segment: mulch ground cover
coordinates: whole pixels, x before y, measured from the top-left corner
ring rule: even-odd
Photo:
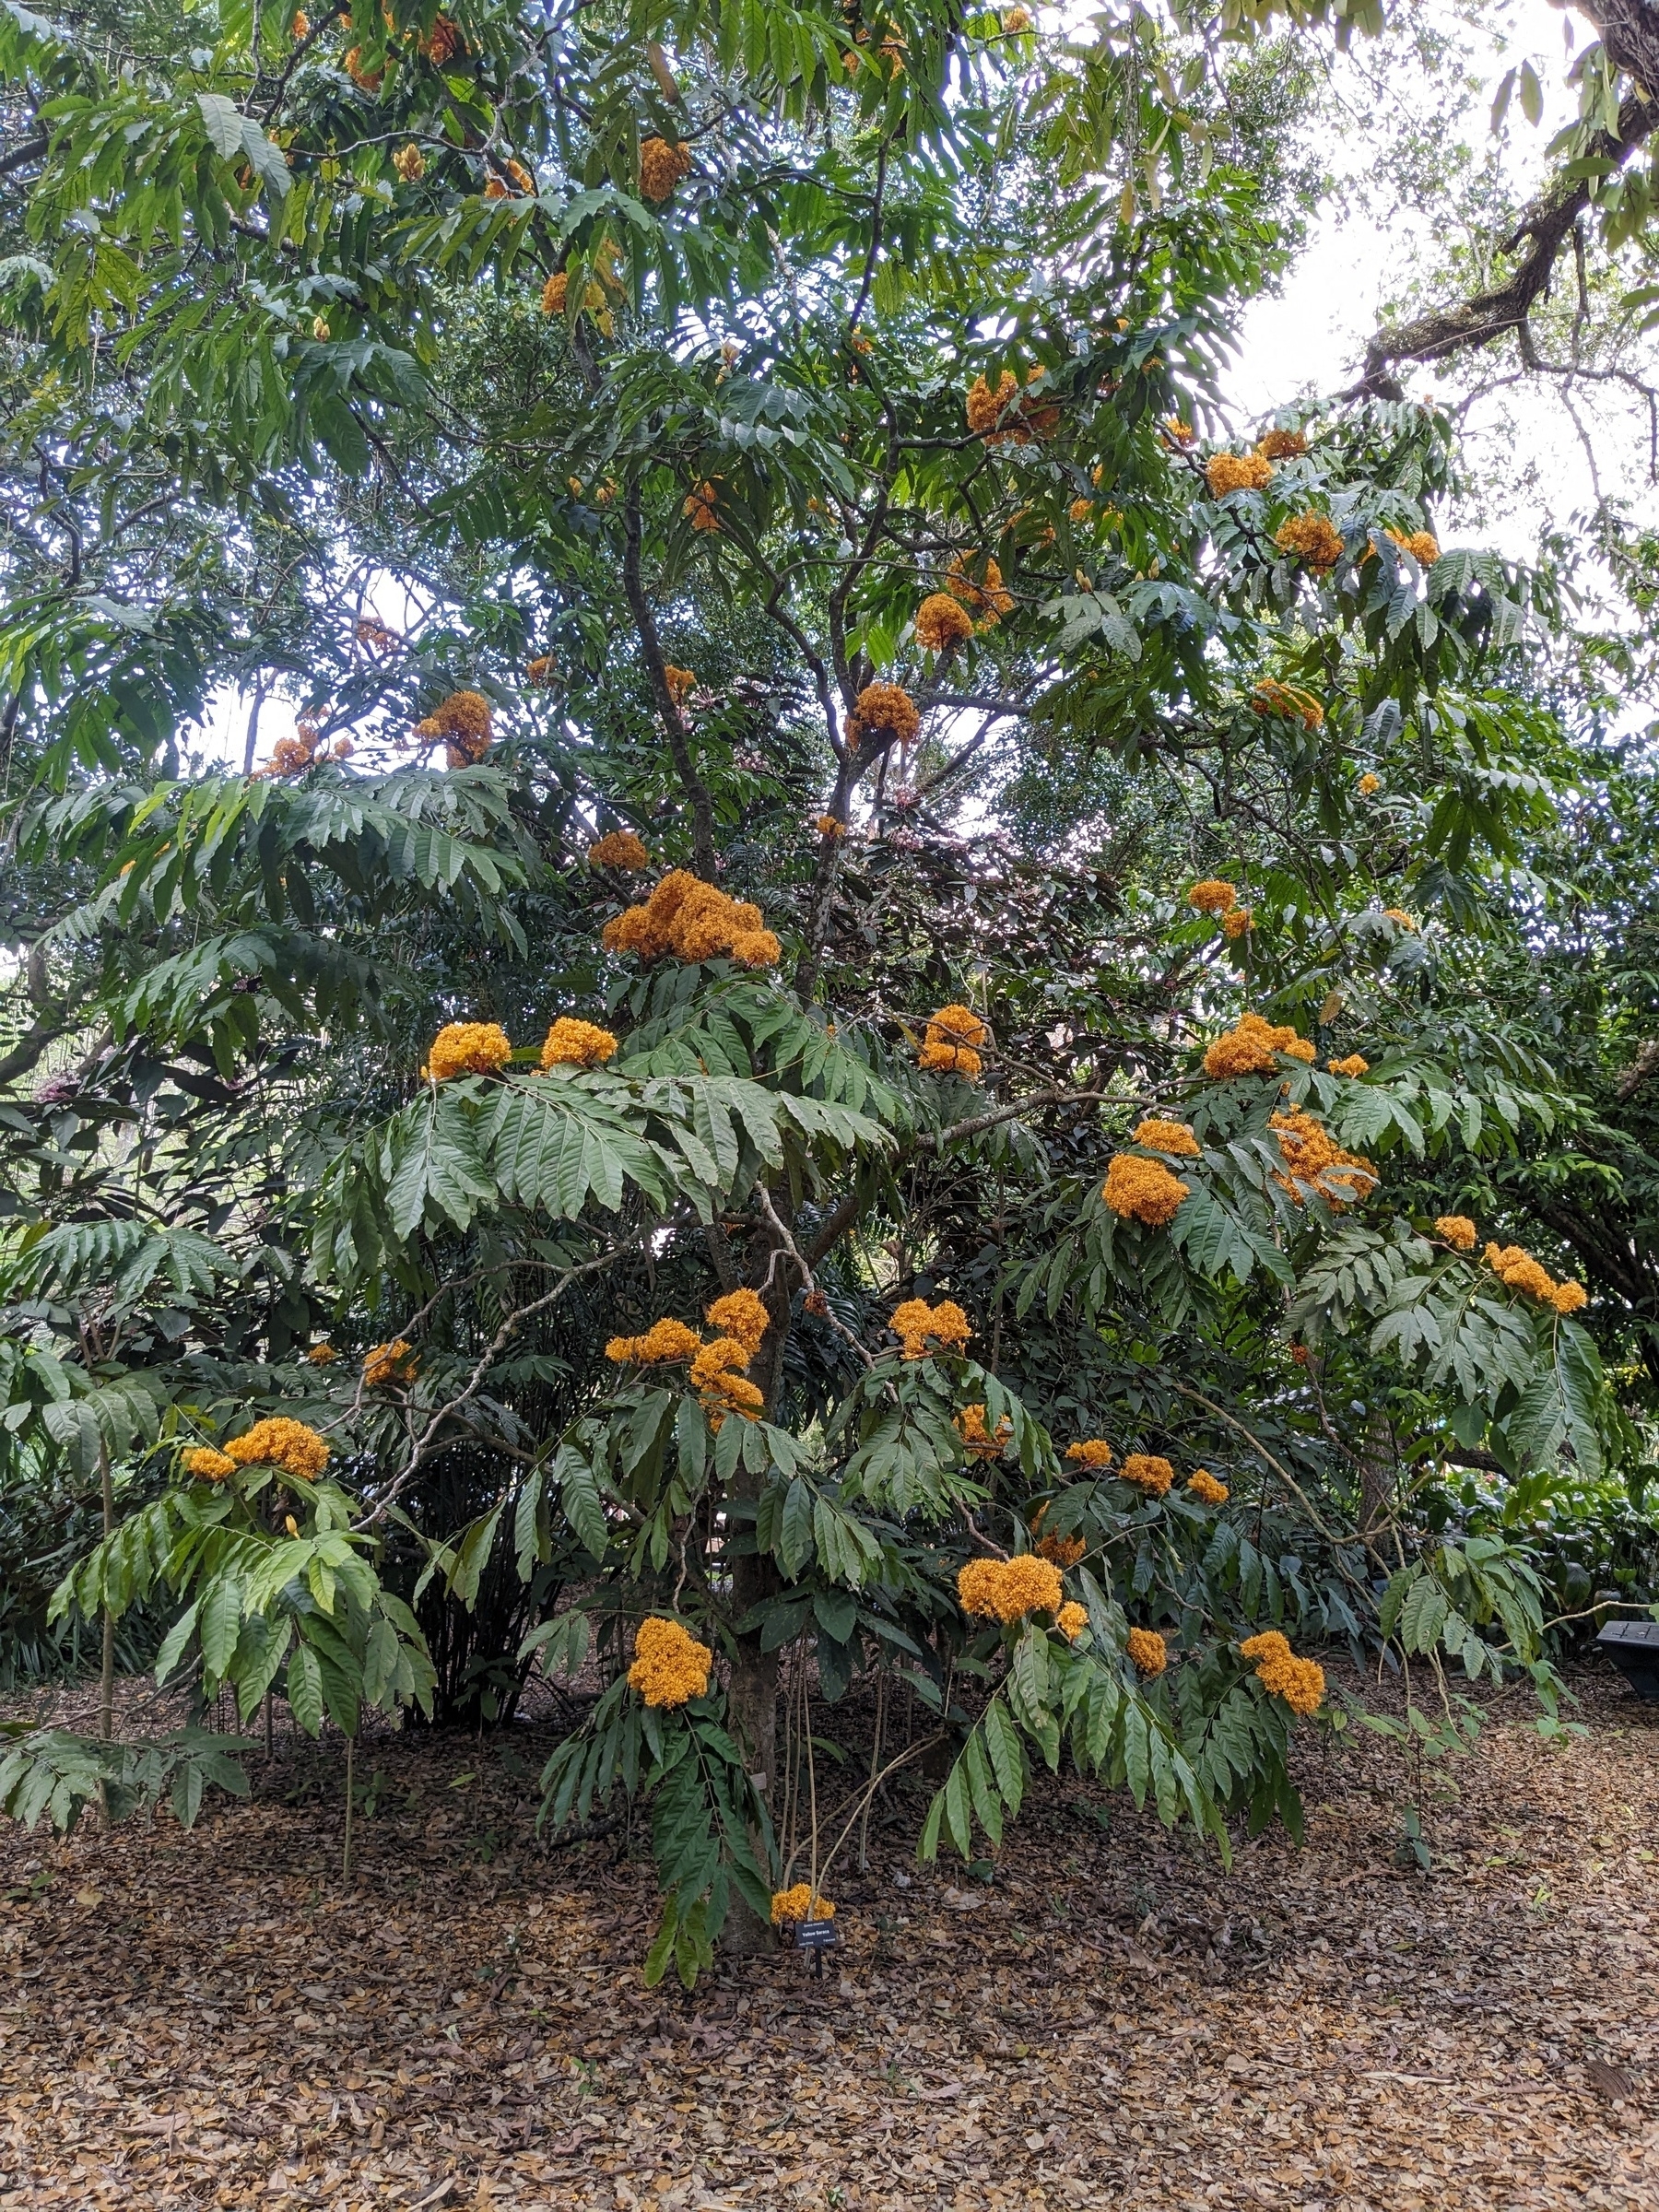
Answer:
[[[1041,1778],[989,1883],[910,1856],[924,1796],[900,1798],[872,1830],[868,1869],[831,1879],[842,1940],[820,1980],[797,1953],[724,1967],[692,1992],[642,1986],[654,1883],[622,1833],[546,1853],[535,1841],[535,1777],[553,1731],[522,1726],[493,1739],[413,1732],[360,1744],[357,1774],[373,1787],[348,1886],[341,1880],[342,1746],[279,1743],[246,1805],[213,1799],[189,1834],[167,1815],[109,1833],[90,1821],[65,1842],[0,1830],[0,2206],[407,2207],[847,2207],[966,2212],[998,2206],[1296,2206],[1301,2212],[1659,2206],[1659,1713],[1593,1667],[1573,1677],[1587,1734],[1559,1748],[1539,1741],[1518,1698],[1498,1700],[1453,1801],[1427,1806],[1431,1870],[1401,1864],[1398,1754],[1373,1735],[1308,1759],[1308,1840],[1241,1839],[1233,1868],[1089,1785]],[[819,1709],[819,1733],[854,1739],[856,1714]],[[53,1718],[83,1718],[84,1699],[57,1699]]]

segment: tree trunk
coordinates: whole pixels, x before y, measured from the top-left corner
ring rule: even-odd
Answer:
[[[782,1803],[777,1773],[779,1653],[761,1651],[759,1631],[738,1637],[731,1665],[727,1719],[755,1787],[771,1809]],[[771,1321],[761,1353],[751,1371],[764,1392],[768,1417],[775,1413],[790,1324],[789,1293],[771,1273],[763,1290]],[[732,1559],[733,1616],[739,1622],[780,1588],[778,1570],[771,1556],[747,1552]],[[720,1941],[727,1956],[746,1957],[771,1951],[776,1942],[770,1923],[761,1921],[739,1896],[734,1895]],[[755,1501],[766,1477],[740,1465],[734,1476],[731,1494],[734,1501]]]
[[[112,1712],[114,1661],[114,1617],[106,1596],[102,1611],[102,1636],[100,1690],[100,1737],[107,1743],[112,1737]],[[106,1543],[113,1533],[114,1514],[112,1469],[107,1443],[100,1440],[102,1534]]]
[[[1385,1411],[1374,1408],[1369,1417],[1360,1451],[1360,1529],[1368,1535],[1383,1526],[1394,1516],[1398,1476],[1398,1446],[1392,1420]]]
[[[747,1771],[770,1808],[778,1805],[778,1652],[761,1652],[759,1633],[739,1637],[731,1665],[727,1715],[728,1727],[742,1750]],[[775,1941],[770,1924],[760,1920],[740,1896],[734,1894],[721,1940],[723,1950],[730,1956],[746,1957],[772,1950]],[[771,1559],[748,1554],[733,1559],[733,1599],[735,1615],[739,1620],[777,1589],[777,1573]],[[736,1496],[759,1488],[756,1477],[741,1472],[734,1487]]]

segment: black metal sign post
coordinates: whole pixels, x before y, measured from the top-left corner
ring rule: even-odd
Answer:
[[[824,1952],[838,1944],[839,1936],[833,1921],[806,1919],[796,1924],[795,1948],[814,1952],[814,1971],[816,1977],[822,1978]]]

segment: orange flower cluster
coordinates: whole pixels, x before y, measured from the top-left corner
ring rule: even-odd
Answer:
[[[649,867],[651,856],[648,850],[637,833],[629,830],[606,833],[588,848],[587,858],[590,865],[634,871]]]
[[[408,1341],[400,1337],[393,1341],[374,1346],[365,1354],[363,1374],[364,1385],[371,1389],[408,1382],[418,1371],[413,1347]]]
[[[1271,1114],[1269,1126],[1275,1131],[1288,1173],[1275,1175],[1275,1181],[1300,1205],[1310,1186],[1336,1210],[1368,1195],[1380,1180],[1371,1162],[1337,1146],[1324,1126],[1313,1117],[1300,1109]]]
[[[741,1288],[716,1299],[705,1311],[705,1321],[719,1333],[706,1344],[698,1332],[670,1316],[659,1320],[642,1336],[612,1338],[606,1346],[606,1358],[617,1364],[674,1364],[689,1360],[689,1379],[701,1396],[716,1428],[729,1411],[753,1420],[764,1404],[764,1394],[743,1372],[759,1349],[770,1321],[764,1302],[752,1289]]]
[[[1189,1186],[1160,1163],[1131,1154],[1118,1154],[1112,1159],[1101,1193],[1105,1204],[1121,1218],[1133,1218],[1154,1227],[1166,1227],[1192,1192]]]
[[[1418,925],[1415,918],[1403,910],[1392,907],[1382,910],[1382,916],[1394,924],[1396,927],[1407,934],[1417,934]]]
[[[401,181],[411,183],[419,182],[424,175],[426,167],[424,157],[418,146],[411,142],[394,150],[392,159],[394,171]]]
[[[685,870],[674,870],[661,880],[644,903],[629,907],[605,925],[601,940],[608,951],[633,953],[647,961],[667,955],[688,963],[728,954],[745,967],[774,967],[782,955],[777,935],[764,927],[759,909],[752,903],[737,901]]]
[[[594,1066],[609,1060],[618,1051],[618,1040],[610,1031],[578,1018],[561,1017],[553,1021],[545,1038],[541,1054],[541,1067],[545,1073],[559,1065]]]
[[[1224,879],[1207,878],[1194,884],[1187,894],[1187,903],[1197,912],[1211,914],[1227,914],[1236,906],[1238,894],[1234,885]]]
[[[534,177],[520,162],[510,159],[505,164],[511,182],[493,171],[488,176],[483,197],[491,200],[501,200],[517,194],[534,195],[536,190]]]
[[[1065,1456],[1066,1460],[1095,1469],[1103,1469],[1112,1465],[1113,1455],[1112,1448],[1106,1440],[1097,1438],[1077,1441],[1067,1447]]]
[[[1228,1487],[1205,1469],[1201,1468],[1194,1471],[1183,1487],[1202,1503],[1218,1506],[1227,1501],[1230,1494]]]
[[[660,204],[671,197],[677,185],[692,170],[692,159],[688,148],[682,143],[671,143],[653,135],[641,146],[641,186],[643,195],[652,202]]]
[[[1168,1458],[1154,1454],[1132,1453],[1125,1456],[1119,1470],[1120,1478],[1140,1488],[1149,1495],[1161,1497],[1167,1494],[1173,1484],[1174,1471]]]
[[[1085,1607],[1076,1601],[1067,1601],[1061,1607],[1056,1618],[1056,1627],[1069,1642],[1075,1642],[1088,1624],[1088,1615]]]
[[[1013,36],[1029,32],[1034,26],[1032,15],[1024,7],[1018,6],[1003,13],[1000,19],[1000,27],[1005,35]]]
[[[1299,457],[1308,452],[1307,437],[1300,430],[1288,430],[1276,428],[1265,433],[1256,445],[1255,452],[1269,462]]]
[[[1010,1559],[977,1559],[967,1562],[959,1572],[957,1583],[959,1603],[970,1616],[995,1618],[1007,1624],[1038,1611],[1058,1616],[1064,1597],[1060,1571],[1052,1560],[1023,1553]]]
[[[1588,1302],[1587,1293],[1581,1283],[1571,1280],[1558,1283],[1535,1257],[1518,1246],[1500,1247],[1495,1242],[1487,1243],[1483,1257],[1506,1287],[1519,1290],[1542,1303],[1550,1304],[1563,1316],[1580,1310]]]
[[[689,1359],[701,1348],[702,1339],[696,1330],[672,1317],[665,1317],[653,1324],[642,1335],[612,1337],[606,1345],[605,1357],[613,1363],[647,1365],[677,1363]]]
[[[430,714],[416,724],[416,735],[427,745],[445,743],[447,765],[454,769],[482,761],[491,745],[491,709],[481,694],[472,690],[461,690],[447,697]]]
[[[950,593],[932,593],[923,600],[913,619],[917,642],[924,652],[938,654],[972,637],[974,626],[972,619],[964,606]]]
[[[383,78],[383,71],[371,71],[362,66],[360,47],[355,46],[345,53],[342,63],[343,70],[359,88],[371,92],[378,92]]]
[[[1473,1251],[1477,1241],[1477,1228],[1471,1218],[1459,1215],[1450,1214],[1436,1218],[1434,1225],[1437,1233],[1455,1249],[1465,1253]]]
[[[1014,609],[1013,594],[1004,587],[1002,569],[995,559],[986,555],[982,562],[982,572],[977,580],[971,575],[963,556],[954,555],[946,576],[946,591],[981,617],[981,628],[993,627]]]
[[[548,688],[553,681],[555,663],[552,655],[541,655],[531,658],[526,666],[526,679],[533,687]]]
[[[303,10],[297,10],[291,18],[289,28],[290,36],[298,41],[309,36],[311,27],[309,18]]]
[[[1287,519],[1275,534],[1274,543],[1281,551],[1301,559],[1312,569],[1324,573],[1335,566],[1343,552],[1343,539],[1327,517],[1312,511]]]
[[[198,1446],[186,1450],[182,1455],[182,1465],[186,1473],[198,1478],[217,1481],[235,1473],[238,1463],[227,1453],[211,1447]]]
[[[911,744],[920,730],[920,714],[911,697],[900,686],[879,681],[865,686],[858,694],[848,724],[848,735],[855,743],[870,733],[884,732],[901,745]]]
[[[1131,1141],[1147,1148],[1176,1157],[1198,1158],[1201,1148],[1194,1131],[1187,1125],[1177,1121],[1148,1115],[1139,1123],[1133,1132]]]
[[[1389,527],[1383,534],[1401,549],[1410,554],[1419,567],[1425,570],[1433,566],[1441,557],[1441,549],[1435,536],[1426,529],[1406,535]]]
[[[848,824],[835,816],[826,813],[816,818],[814,826],[822,836],[834,840],[845,837],[848,831]]]
[[[718,494],[715,483],[705,479],[698,485],[683,502],[682,512],[690,520],[693,530],[700,533],[717,533],[721,526],[717,512]]]
[[[664,670],[665,685],[676,708],[683,707],[697,685],[695,672],[666,664]]]
[[[648,1707],[677,1708],[707,1691],[713,1654],[710,1647],[694,1639],[679,1621],[653,1616],[641,1622],[635,1637],[634,1657],[627,1677],[630,1687],[639,1692]]]
[[[955,1423],[966,1452],[971,1457],[988,1459],[999,1457],[1012,1435],[1012,1423],[1006,1416],[1000,1420],[995,1434],[989,1433],[986,1424],[986,1409],[982,1402],[966,1405],[955,1418]]]
[[[1184,447],[1195,441],[1196,433],[1193,426],[1174,414],[1161,420],[1159,427],[1167,437],[1178,446]]]
[[[1085,1556],[1088,1548],[1086,1538],[1077,1535],[1064,1535],[1054,1533],[1041,1535],[1035,1547],[1038,1556],[1049,1560],[1063,1571],[1076,1566]]]
[[[1011,422],[1003,420],[1021,392],[1018,381],[1012,371],[1004,370],[994,394],[983,375],[977,376],[968,392],[965,406],[967,427],[988,445],[1009,441],[1023,445],[1037,438],[1051,436],[1060,421],[1060,408],[1053,403],[1032,405],[1030,394],[1024,398]],[[1038,368],[1028,372],[1027,383],[1035,382],[1043,372]]]
[[[717,1298],[705,1311],[705,1319],[710,1325],[738,1342],[747,1358],[752,1359],[759,1350],[770,1324],[770,1316],[763,1300],[753,1289],[742,1288]]]
[[[1252,692],[1251,706],[1260,715],[1273,714],[1300,721],[1309,732],[1322,728],[1325,719],[1324,705],[1309,692],[1299,687],[1285,685],[1269,677],[1258,682]]]
[[[1309,1347],[1300,1343],[1292,1343],[1288,1348],[1288,1355],[1293,1363],[1300,1367],[1306,1368],[1311,1365],[1312,1354]]]
[[[1277,1054],[1282,1053],[1311,1065],[1315,1058],[1315,1047],[1288,1026],[1268,1024],[1258,1013],[1245,1013],[1236,1026],[1213,1041],[1205,1053],[1204,1065],[1206,1074],[1216,1080],[1253,1074],[1271,1075],[1277,1071]]]
[[[1253,928],[1253,909],[1246,906],[1236,908],[1222,918],[1222,929],[1224,937],[1230,942],[1234,942],[1252,932]]]
[[[978,1047],[982,1046],[988,1034],[985,1024],[966,1006],[953,1003],[941,1008],[929,1018],[918,1060],[919,1069],[929,1072],[954,1072],[971,1081],[978,1078],[983,1065]]]
[[[834,1918],[836,1907],[830,1900],[813,1892],[808,1883],[799,1883],[771,1897],[771,1915],[773,1925],[792,1925],[804,1920],[826,1920]]]
[[[1272,464],[1257,452],[1242,455],[1226,452],[1214,455],[1205,465],[1205,476],[1212,497],[1218,500],[1241,490],[1259,490],[1266,488],[1272,477]]]
[[[1127,1653],[1138,1675],[1147,1678],[1155,1678],[1165,1671],[1168,1660],[1166,1641],[1162,1635],[1153,1630],[1136,1628],[1129,1630],[1126,1641]]]
[[[1279,1630],[1266,1630],[1242,1641],[1239,1648],[1243,1658],[1255,1662],[1255,1676],[1271,1694],[1280,1697],[1297,1713],[1307,1717],[1317,1712],[1324,1698],[1325,1683],[1323,1668],[1314,1661],[1296,1656],[1284,1635]]]
[[[1333,1058],[1327,1061],[1328,1071],[1342,1077],[1357,1079],[1369,1072],[1370,1063],[1359,1053],[1352,1053],[1340,1058]]]
[[[902,1343],[904,1359],[913,1361],[933,1356],[932,1347],[962,1352],[973,1332],[965,1314],[956,1302],[947,1300],[931,1308],[920,1297],[901,1302],[895,1310],[888,1325]]]
[[[1368,796],[1374,794],[1381,787],[1381,780],[1374,772],[1367,771],[1359,780],[1357,789],[1361,795]]]
[[[330,1458],[330,1448],[323,1437],[307,1425],[285,1416],[262,1418],[241,1435],[226,1442],[223,1453],[238,1465],[272,1465],[300,1479],[312,1479],[321,1475]]]
[[[419,53],[436,67],[441,68],[457,52],[465,52],[465,42],[457,25],[446,16],[440,14],[435,19],[431,30],[418,38],[417,42]]]
[[[494,1072],[510,1061],[512,1048],[504,1030],[499,1024],[451,1023],[440,1030],[430,1047],[428,1063],[420,1071],[422,1079],[441,1082],[465,1074],[487,1075]]]
[[[704,1345],[690,1362],[689,1378],[700,1395],[716,1430],[727,1414],[735,1412],[747,1420],[757,1420],[764,1406],[764,1394],[759,1386],[747,1378],[746,1371],[753,1352],[734,1335],[719,1335]]]
[[[334,1364],[338,1356],[334,1347],[326,1342],[317,1344],[307,1350],[306,1357],[309,1362],[319,1367]]]
[[[320,757],[317,741],[318,734],[312,725],[302,723],[298,727],[298,735],[293,737],[283,736],[275,741],[270,760],[254,773],[253,780],[288,779],[299,776],[314,765]]]
[[[543,288],[540,299],[541,312],[548,317],[565,314],[569,297],[569,273],[560,268],[547,278]],[[582,303],[584,311],[599,315],[606,310],[606,295],[600,284],[591,281],[584,288]]]

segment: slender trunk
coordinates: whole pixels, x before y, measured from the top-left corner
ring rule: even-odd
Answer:
[[[795,994],[804,1006],[810,1004],[817,988],[831,920],[836,885],[840,868],[841,839],[830,836],[822,840],[818,867],[808,900],[802,951],[794,980]],[[850,759],[841,767],[829,806],[829,813],[842,823],[847,820],[857,773],[855,760]]]
[[[1387,1524],[1394,1510],[1398,1471],[1398,1449],[1394,1428],[1387,1412],[1374,1408],[1369,1417],[1360,1451],[1360,1525],[1363,1533],[1371,1534]]]
[[[350,1871],[354,1801],[354,1766],[355,1736],[348,1735],[347,1739],[346,1781],[346,1804],[342,1872],[342,1882],[349,1882]]]
[[[665,662],[642,571],[642,521],[638,486],[629,490],[624,517],[623,585],[638,631],[654,704],[664,728],[677,777],[691,806],[695,872],[706,881],[713,882],[716,873],[712,799],[696,767],[688,725],[679,703],[668,688]]]
[[[263,676],[256,681],[246,730],[243,774],[249,776],[253,775],[256,756],[260,718],[266,693]]]
[[[732,1658],[728,1699],[728,1725],[743,1753],[746,1768],[776,1821],[783,1795],[778,1785],[778,1724],[779,1652],[762,1652],[759,1629],[737,1636]],[[775,1418],[790,1324],[790,1302],[786,1270],[779,1269],[762,1277],[771,1322],[753,1375],[764,1392],[767,1414]],[[732,1559],[733,1618],[740,1623],[780,1590],[780,1576],[773,1558],[749,1551]],[[760,1921],[740,1898],[734,1897],[721,1943],[727,1954],[741,1957],[771,1950],[775,1942],[770,1924]],[[766,1477],[740,1465],[733,1477],[732,1501],[750,1503],[757,1500]]]
[[[761,1652],[759,1632],[737,1638],[731,1663],[727,1725],[739,1746],[754,1786],[771,1808],[782,1803],[778,1784],[778,1651]],[[733,1560],[733,1597],[735,1616],[740,1620],[778,1589],[777,1571],[771,1558],[747,1555]],[[760,1920],[739,1896],[734,1895],[722,1938],[723,1950],[738,1958],[772,1950],[775,1940],[770,1924]],[[733,1488],[735,1497],[758,1492],[759,1479],[741,1472]]]
[[[112,1740],[114,1666],[114,1615],[106,1594],[102,1611],[102,1637],[100,1700],[100,1736],[105,1742]],[[100,1439],[100,1465],[101,1493],[102,1534],[106,1544],[113,1534],[114,1513],[112,1468],[107,1443]]]

